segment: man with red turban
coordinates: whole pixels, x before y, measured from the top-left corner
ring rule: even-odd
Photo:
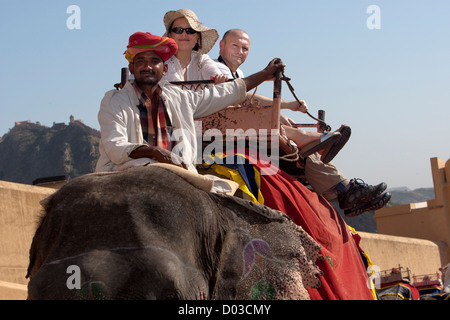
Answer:
[[[151,163],[158,162],[176,164],[196,173],[195,163],[197,158],[197,148],[196,131],[194,119],[212,114],[228,106],[244,102],[247,92],[264,81],[273,80],[275,72],[279,69],[284,69],[285,64],[275,63],[275,59],[263,70],[249,77],[221,84],[195,93],[184,90],[165,81],[159,81],[167,71],[166,61],[176,53],[177,45],[173,39],[157,36],[150,33],[136,32],[130,37],[125,56],[129,63],[129,68],[134,78],[126,83],[122,90],[113,90],[106,93],[102,101],[98,117],[101,130],[100,157],[95,171],[121,171],[133,166],[141,166]]]
[[[129,42],[127,49],[124,54],[126,59],[131,63],[133,62],[135,55],[147,51],[153,51],[159,55],[164,62],[171,58],[177,51],[178,48],[176,43],[173,39],[166,37],[161,37],[153,35],[149,33],[140,32],[136,32],[130,37]]]

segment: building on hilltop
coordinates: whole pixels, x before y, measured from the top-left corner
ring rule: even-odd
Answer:
[[[29,120],[25,120],[27,121],[17,121],[15,122],[15,126],[26,125],[24,124],[29,124],[32,122]]]

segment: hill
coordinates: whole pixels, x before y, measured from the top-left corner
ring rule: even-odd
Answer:
[[[392,195],[391,201],[393,205],[397,205],[413,203],[423,202],[434,199],[435,196],[433,188],[420,188],[413,190],[388,190]]]
[[[63,123],[55,124],[50,128],[37,123],[25,122],[18,122],[0,141],[0,180],[28,184],[39,178],[57,176],[64,176],[68,179],[84,174],[93,172],[99,155],[98,151],[100,132],[85,125],[80,120],[73,120],[72,116],[69,125]]]

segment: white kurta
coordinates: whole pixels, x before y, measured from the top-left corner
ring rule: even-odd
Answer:
[[[196,172],[195,165],[197,157],[197,144],[195,123],[194,119],[209,115],[221,110],[226,107],[244,101],[246,97],[246,88],[245,83],[241,78],[232,82],[228,82],[195,92],[184,90],[165,81],[160,81],[161,97],[166,107],[173,129],[172,140],[178,142],[172,152],[180,155],[190,171]],[[101,128],[100,155],[95,172],[122,170],[130,166],[143,165],[156,161],[149,159],[133,159],[128,156],[139,147],[145,145],[141,127],[138,106],[139,102],[132,84],[128,82],[122,90],[112,90],[106,93],[101,103],[98,119]]]

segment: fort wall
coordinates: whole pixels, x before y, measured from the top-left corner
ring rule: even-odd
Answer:
[[[40,201],[55,191],[55,189],[8,182],[0,181],[0,300],[10,296],[10,299],[26,297],[26,285],[28,281],[25,277],[27,272],[29,251],[33,236],[36,229],[41,210]]]
[[[375,217],[379,234],[398,236],[429,240],[437,243],[441,242],[447,245],[447,253],[441,256],[441,263],[443,266],[450,262],[450,253],[449,249],[450,241],[450,159],[446,163],[438,158],[431,158],[431,165],[434,187],[435,198],[422,203],[414,203],[403,205],[383,208],[375,212]]]

